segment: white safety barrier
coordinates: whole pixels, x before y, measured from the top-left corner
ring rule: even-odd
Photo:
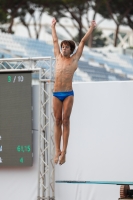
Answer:
[[[75,95],[74,104],[70,121],[70,134],[68,147],[65,164],[61,166],[56,165],[56,180],[85,181],[105,182],[108,183],[109,181],[116,182],[133,182],[132,174],[133,164],[132,160],[133,152],[133,81],[127,82],[101,82],[81,83],[73,84],[73,87]],[[119,190],[120,186],[113,185],[87,184],[56,183],[56,200],[98,200],[115,200],[119,198]]]

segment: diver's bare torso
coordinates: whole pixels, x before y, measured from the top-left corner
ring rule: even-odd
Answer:
[[[72,83],[73,75],[76,69],[77,69],[77,65],[78,61],[76,58],[75,54],[70,57],[65,57],[60,53],[56,58],[55,75],[55,81],[54,88],[54,92],[61,91],[68,91],[72,90]]]

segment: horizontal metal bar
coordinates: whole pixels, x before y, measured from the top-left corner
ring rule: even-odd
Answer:
[[[26,72],[30,71],[34,72],[38,71],[37,72],[42,69],[40,68],[34,68],[30,69],[3,69],[5,70],[1,69],[3,70],[0,69],[0,73],[5,72]]]
[[[33,60],[31,61],[40,60],[48,60],[52,58],[52,60],[55,60],[55,58],[49,57],[30,57],[28,58],[8,58],[0,59],[0,62],[9,61],[7,62],[21,61],[28,61]]]
[[[48,79],[40,79],[41,82],[56,82],[54,80]]]
[[[103,184],[118,185],[133,185],[133,182],[119,181],[72,181],[68,180],[70,181],[56,181],[56,183],[67,183],[71,184],[69,183],[74,184]]]

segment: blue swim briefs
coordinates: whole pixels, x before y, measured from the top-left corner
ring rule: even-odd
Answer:
[[[73,90],[69,91],[57,92],[53,92],[53,96],[57,97],[60,101],[64,101],[65,98],[69,96],[74,96],[74,94]]]

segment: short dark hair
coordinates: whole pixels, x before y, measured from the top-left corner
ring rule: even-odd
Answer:
[[[61,49],[63,44],[69,45],[71,50],[71,55],[74,51],[76,46],[74,41],[70,40],[63,40],[61,43]]]

